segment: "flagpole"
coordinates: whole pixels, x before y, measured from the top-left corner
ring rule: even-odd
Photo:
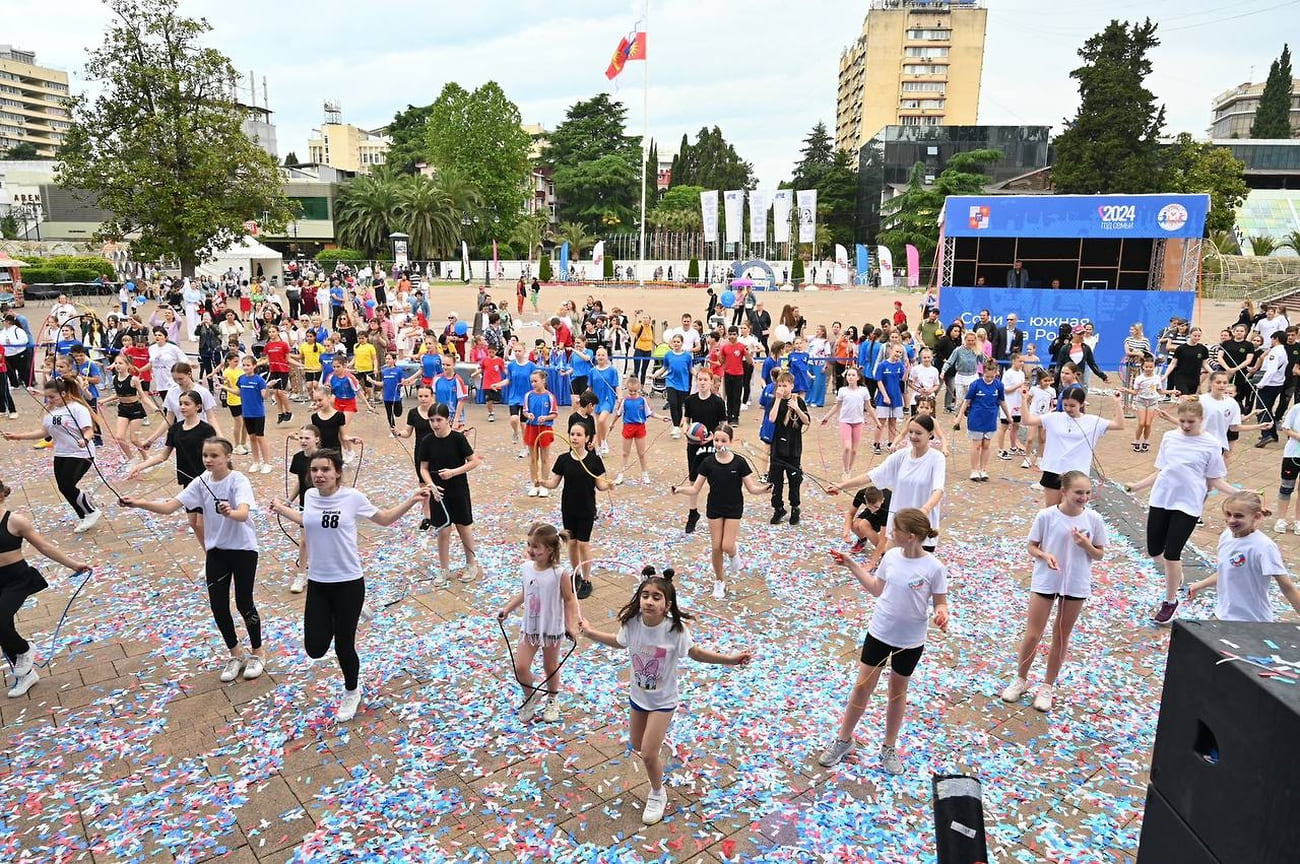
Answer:
[[[642,16],[646,33],[647,49],[642,59],[643,71],[643,120],[640,213],[639,242],[639,261],[637,271],[638,286],[643,288],[645,284],[645,227],[646,205],[647,167],[649,151],[648,128],[648,4],[649,0],[645,0]]]

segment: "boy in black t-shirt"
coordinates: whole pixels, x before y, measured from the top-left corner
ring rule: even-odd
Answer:
[[[695,374],[697,393],[688,396],[684,402],[683,408],[686,424],[701,423],[710,437],[702,441],[693,441],[687,437],[686,452],[689,482],[694,482],[698,474],[698,463],[713,451],[710,435],[726,420],[726,406],[722,398],[714,393],[715,377],[707,368],[699,368]],[[694,532],[700,517],[696,497],[691,497],[691,505],[684,531],[689,534]]]
[[[595,441],[596,435],[595,407],[598,405],[599,399],[591,389],[587,389],[579,397],[575,410],[569,415],[566,428],[571,430],[575,425],[581,425],[587,430],[587,441]]]
[[[787,513],[784,504],[783,488],[788,477],[789,485],[789,523],[796,526],[800,520],[800,489],[802,480],[801,459],[804,428],[810,424],[807,405],[801,396],[794,393],[794,376],[786,371],[777,375],[774,401],[768,412],[768,418],[773,424],[773,436],[768,476],[772,489],[773,514],[769,524],[781,524]]]

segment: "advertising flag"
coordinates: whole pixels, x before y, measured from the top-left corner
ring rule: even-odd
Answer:
[[[742,238],[744,190],[730,190],[723,193],[726,243],[740,243]]]
[[[718,190],[711,191],[701,191],[701,198],[702,222],[705,242],[718,243]]]
[[[797,199],[799,226],[799,243],[815,243],[815,237],[817,202],[817,190],[798,190]]]
[[[907,244],[905,248],[907,265],[906,283],[908,287],[919,287],[920,266],[919,251],[913,244]]]
[[[849,278],[847,249],[841,244],[835,244],[835,268],[833,278],[833,283],[839,285],[844,285],[848,284]]]
[[[867,285],[869,281],[870,258],[868,248],[863,244],[856,244],[855,248],[856,270],[856,284],[861,285]]]
[[[597,269],[597,278],[600,275],[605,255],[605,245],[603,240],[596,243],[592,251],[592,260],[593,264]]]
[[[774,241],[780,243],[790,243],[790,215],[792,210],[794,190],[788,189],[780,189],[775,192],[772,201],[774,225]]]
[[[750,213],[750,241],[754,243],[765,242],[767,234],[767,224],[768,196],[766,192],[761,190],[754,190],[749,192]]]
[[[880,287],[885,288],[894,287],[894,279],[892,255],[887,246],[879,245],[877,249],[880,279]]]
[[[560,277],[561,281],[569,281],[570,246],[567,241],[561,245],[559,256],[559,261]]]
[[[462,241],[461,257],[462,259],[462,272],[461,277],[463,282],[470,283],[472,276],[471,272],[470,257],[467,243]]]

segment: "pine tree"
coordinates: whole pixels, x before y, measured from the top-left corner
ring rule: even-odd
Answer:
[[[808,189],[817,188],[823,177],[831,170],[834,160],[834,151],[832,142],[824,122],[819,121],[804,140],[804,145],[801,151],[801,158],[794,168],[793,185],[795,189]]]
[[[1261,95],[1249,136],[1256,139],[1285,139],[1291,137],[1290,114],[1293,92],[1293,82],[1289,46],[1285,44],[1280,58],[1273,61]]]
[[[1159,144],[1166,113],[1143,83],[1152,70],[1149,52],[1160,44],[1156,36],[1156,25],[1147,19],[1138,25],[1112,20],[1102,32],[1090,38],[1078,52],[1085,64],[1069,73],[1078,81],[1081,100],[1077,115],[1054,141],[1056,154],[1052,180],[1058,193],[1071,194],[1138,193],[1158,192],[1163,187],[1159,169]]]

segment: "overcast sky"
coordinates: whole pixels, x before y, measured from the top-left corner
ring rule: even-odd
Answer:
[[[215,29],[209,38],[246,74],[266,78],[282,158],[290,149],[305,160],[310,129],[320,125],[324,100],[340,101],[345,121],[370,129],[382,125],[407,104],[427,104],[453,79],[469,89],[494,79],[519,106],[524,121],[554,128],[570,104],[607,89],[629,105],[629,132],[640,132],[642,121],[642,64],[630,64],[614,89],[603,74],[618,39],[633,27],[642,4],[628,0],[480,0],[474,3],[312,0],[182,0],[184,13],[206,17]],[[675,146],[683,133],[718,124],[768,188],[789,177],[803,137],[819,119],[833,132],[839,54],[860,32],[867,2],[845,0],[651,0],[649,19],[649,129],[652,137]],[[1167,107],[1169,131],[1205,135],[1212,96],[1241,82],[1263,79],[1284,38],[1300,33],[1300,0],[1142,0],[1068,4],[1038,0],[990,0],[979,122],[1056,125],[1077,107],[1077,91],[1067,73],[1077,65],[1077,48],[1111,19],[1142,11],[1161,25],[1150,86]],[[101,0],[0,0],[1,40],[37,54],[38,63],[69,69],[74,90],[86,86],[82,68],[87,48],[99,42],[109,15]]]

